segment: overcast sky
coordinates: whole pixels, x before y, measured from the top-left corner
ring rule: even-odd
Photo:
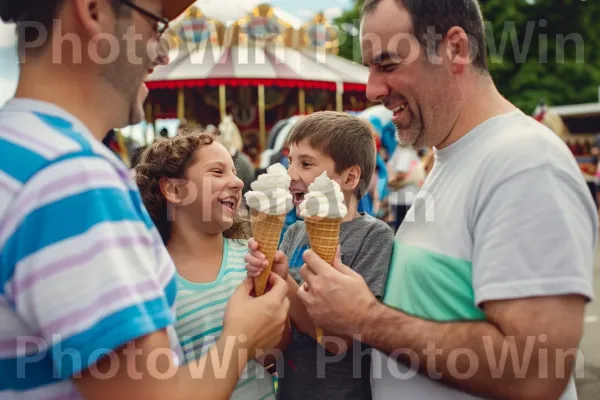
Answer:
[[[270,3],[303,18],[309,18],[319,11],[326,11],[329,18],[337,17],[343,10],[348,9],[352,6],[352,2],[349,0],[304,0],[300,1],[296,0],[275,0]]]

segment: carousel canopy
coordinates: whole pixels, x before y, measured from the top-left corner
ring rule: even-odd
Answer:
[[[169,65],[157,69],[148,79],[148,85],[151,89],[225,85],[232,86],[254,86],[262,83],[267,86],[296,87],[350,91],[363,91],[368,78],[368,70],[360,65],[331,54],[321,54],[308,50],[300,50],[289,47],[279,46],[277,48],[269,46],[261,47],[233,46],[231,47],[216,47],[203,49],[178,55]]]
[[[148,79],[148,86],[152,89],[171,89],[175,88],[224,85],[231,86],[255,86],[259,85],[321,89],[340,92],[364,91],[369,72],[366,67],[337,56],[338,42],[338,31],[327,22],[323,14],[316,15],[313,21],[301,23],[298,19],[266,4],[256,4],[255,0],[238,0],[226,7],[220,3],[218,8],[213,1],[201,0],[191,7],[171,30],[169,39],[171,43],[170,64],[156,69]]]

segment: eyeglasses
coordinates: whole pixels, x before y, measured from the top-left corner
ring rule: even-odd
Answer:
[[[137,5],[129,0],[119,0],[119,2],[127,6],[145,16],[154,20],[154,30],[160,38],[166,31],[169,27],[169,22],[170,22],[167,18],[161,17]]]

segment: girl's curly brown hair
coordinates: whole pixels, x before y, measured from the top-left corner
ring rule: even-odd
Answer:
[[[196,150],[202,146],[209,145],[217,140],[217,136],[196,128],[188,131],[180,131],[177,136],[170,138],[159,138],[145,149],[141,155],[138,163],[135,167],[136,174],[135,178],[145,205],[165,244],[170,240],[172,224],[168,217],[167,201],[160,190],[160,178],[185,179],[185,174],[188,167],[193,163]],[[224,238],[237,239],[248,239],[250,235],[250,222],[242,218],[236,213],[232,227],[223,233]]]

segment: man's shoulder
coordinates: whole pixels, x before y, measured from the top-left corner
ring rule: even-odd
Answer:
[[[504,180],[523,172],[541,166],[550,166],[571,173],[578,174],[578,169],[574,157],[562,139],[546,126],[522,113],[517,113],[496,126],[489,134],[482,135],[483,144],[476,149],[476,157],[479,161],[478,171],[490,178],[496,177],[500,180]]]
[[[23,184],[39,173],[54,165],[65,162],[75,165],[94,158],[108,170],[115,172],[120,169],[124,172],[128,171],[124,165],[120,166],[115,162],[116,157],[111,158],[109,149],[105,148],[103,144],[77,132],[61,132],[51,127],[50,122],[45,122],[43,118],[51,119],[55,117],[25,112],[14,113],[6,112],[0,112],[0,130],[2,137],[0,141],[0,152],[5,156],[0,164],[0,170],[18,182]]]

